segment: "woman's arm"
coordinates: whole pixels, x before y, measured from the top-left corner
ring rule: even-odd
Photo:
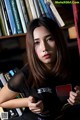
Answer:
[[[28,98],[19,98],[15,99],[9,100],[0,104],[0,107],[7,108],[17,108],[24,107],[28,107]]]
[[[15,92],[9,89],[7,83],[0,91],[0,104],[4,102],[12,99],[16,97],[19,93],[17,92]]]
[[[23,106],[27,105],[27,101],[25,100],[28,98],[15,99],[16,97],[19,93],[17,92],[15,92],[9,89],[7,83],[0,91],[0,107],[6,108],[10,108],[23,107],[21,106],[25,107]],[[26,104],[25,105],[25,103],[26,103]]]
[[[8,88],[7,84],[1,89],[0,94],[0,107],[7,108],[14,108],[25,107],[29,107],[30,110],[35,113],[41,113],[43,109],[43,105],[42,101],[38,101],[36,104],[35,101],[34,97],[30,96],[27,98],[19,98],[15,99],[15,98],[19,93],[13,91]]]

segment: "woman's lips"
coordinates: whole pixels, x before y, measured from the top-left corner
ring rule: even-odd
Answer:
[[[46,54],[42,57],[46,58],[46,59],[51,57],[51,55],[50,54]]]

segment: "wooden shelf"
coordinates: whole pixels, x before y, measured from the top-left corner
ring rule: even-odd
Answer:
[[[7,39],[20,37],[25,37],[27,35],[25,34],[16,34],[14,35],[4,36],[0,36],[0,40],[5,39],[6,40]]]

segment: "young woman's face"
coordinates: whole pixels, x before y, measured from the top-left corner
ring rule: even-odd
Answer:
[[[51,34],[44,26],[40,26],[40,27],[35,28],[33,33],[34,41],[35,51],[40,61],[44,63],[46,65],[50,65],[52,62],[53,64],[56,59],[57,53],[55,41]]]

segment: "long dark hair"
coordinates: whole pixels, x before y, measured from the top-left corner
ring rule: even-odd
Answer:
[[[59,75],[63,77],[66,76],[66,71],[68,67],[68,54],[66,42],[63,36],[62,32],[60,28],[57,24],[56,22],[51,19],[46,17],[41,17],[43,18],[39,18],[35,19],[29,24],[27,32],[26,43],[27,54],[29,69],[29,74],[30,72],[29,78],[32,83],[33,84],[37,85],[41,83],[43,83],[41,82],[45,79],[45,75],[47,71],[46,70],[44,66],[37,57],[36,53],[35,52],[34,42],[33,33],[34,29],[40,26],[43,26],[48,29],[48,30],[54,37],[55,42],[57,47],[57,59],[55,65],[51,71],[50,74]]]

